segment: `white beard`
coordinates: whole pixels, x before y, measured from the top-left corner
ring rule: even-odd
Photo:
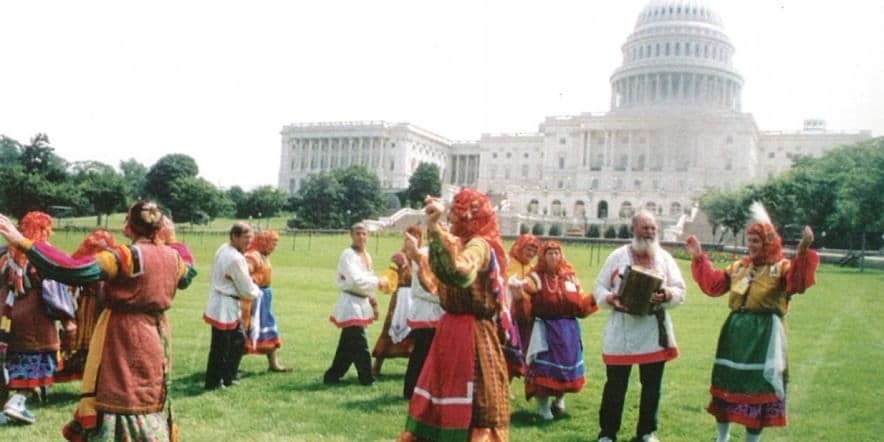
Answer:
[[[631,246],[634,253],[641,255],[646,255],[653,260],[656,252],[659,246],[659,244],[656,238],[650,239],[633,237]]]

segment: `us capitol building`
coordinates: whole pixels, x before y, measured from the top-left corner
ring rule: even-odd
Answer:
[[[709,187],[730,190],[751,182],[762,182],[789,168],[794,155],[818,156],[839,145],[852,144],[872,137],[869,131],[849,133],[827,131],[823,120],[805,120],[802,132],[760,131],[751,113],[742,112],[741,99],[744,81],[732,62],[734,48],[717,13],[701,0],[651,0],[638,16],[634,30],[622,46],[622,63],[610,76],[610,112],[546,117],[535,134],[483,134],[478,141],[456,142],[408,123],[372,122],[296,123],[283,127],[279,188],[292,194],[298,191],[307,175],[360,163],[375,171],[386,191],[406,189],[410,175],[422,161],[439,165],[447,194],[462,186],[475,187],[492,195],[501,205],[502,218],[511,219],[504,231],[511,234],[518,224],[561,224],[564,230],[590,224],[624,224],[638,207],[654,211],[664,226],[674,224]]]

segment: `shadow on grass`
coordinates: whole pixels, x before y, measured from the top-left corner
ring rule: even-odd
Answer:
[[[28,398],[28,404],[33,404],[35,408],[46,407],[46,408],[76,406],[74,405],[80,401],[80,395],[78,392],[70,391],[54,391],[50,389],[45,399],[41,401],[34,397]]]

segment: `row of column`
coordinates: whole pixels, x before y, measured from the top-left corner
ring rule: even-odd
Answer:
[[[479,155],[474,155],[451,155],[450,162],[449,184],[464,186],[476,186],[478,182],[479,160]]]
[[[385,154],[385,138],[378,137],[346,138],[295,138],[290,141],[291,163],[292,170],[298,169],[302,171],[315,171],[328,170],[358,164],[374,169],[384,164]]]
[[[660,73],[630,76],[619,80],[612,85],[613,89],[611,107],[613,109],[638,104],[647,104],[668,101],[714,104],[736,111],[740,110],[741,85],[734,81],[711,75],[687,73]]]
[[[583,132],[583,159],[581,163],[584,169],[595,170],[611,170],[620,171],[633,170],[637,171],[654,170],[659,171],[664,169],[664,146],[658,145],[652,147],[648,139],[650,134],[637,131],[593,130]],[[673,163],[683,163],[687,164],[688,156],[685,152],[676,152],[677,158],[673,158]],[[643,134],[646,138],[644,143],[636,143],[634,138]],[[602,144],[598,144],[594,141],[600,133],[603,134],[604,140]],[[626,143],[619,143],[617,139],[627,135]],[[597,160],[600,153],[602,157],[601,161]]]

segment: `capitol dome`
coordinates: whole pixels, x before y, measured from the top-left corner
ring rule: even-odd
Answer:
[[[623,63],[611,76],[611,111],[661,108],[677,108],[740,111],[743,79],[732,63],[734,48],[724,29],[723,22],[718,13],[704,0],[651,0],[639,14],[633,31],[622,46]]]

